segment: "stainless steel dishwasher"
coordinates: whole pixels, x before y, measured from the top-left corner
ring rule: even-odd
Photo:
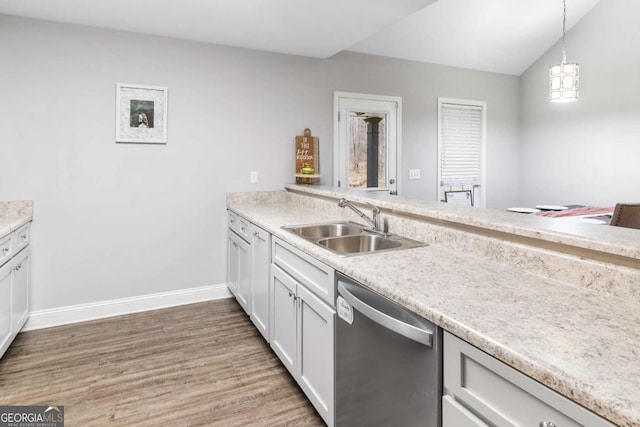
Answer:
[[[442,366],[442,330],[434,324],[342,274],[335,274],[338,292],[336,302],[338,317],[336,328],[335,358],[336,368],[336,390],[335,425],[339,427],[374,426],[418,426],[437,427],[441,425]]]

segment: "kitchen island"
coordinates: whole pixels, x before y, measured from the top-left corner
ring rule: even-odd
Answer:
[[[640,426],[640,359],[637,347],[640,342],[640,230],[559,221],[549,218],[519,215],[507,212],[399,199],[390,196],[338,191],[329,187],[289,185],[285,191],[228,194],[228,208],[302,251],[401,304],[511,367],[617,425]],[[285,226],[340,220],[358,220],[357,215],[336,206],[340,196],[357,203],[369,202],[381,207],[383,218],[390,232],[425,242],[428,246],[393,252],[374,253],[351,257],[340,257],[281,228]]]

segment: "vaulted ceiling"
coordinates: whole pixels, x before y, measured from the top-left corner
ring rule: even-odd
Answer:
[[[50,0],[1,0],[0,13],[140,33],[253,49],[320,58],[326,58],[345,50],[493,72],[520,75],[562,36],[562,0],[272,0]],[[567,0],[567,26],[568,30],[591,10],[600,0]]]

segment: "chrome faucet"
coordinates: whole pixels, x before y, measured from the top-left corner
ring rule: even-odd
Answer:
[[[338,206],[342,208],[348,207],[354,212],[360,216],[363,220],[369,224],[374,232],[384,234],[384,232],[382,229],[380,215],[380,208],[373,205],[369,204],[372,208],[372,218],[370,218],[363,212],[346,199],[342,197],[338,202]]]

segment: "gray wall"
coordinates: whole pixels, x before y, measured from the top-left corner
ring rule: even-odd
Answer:
[[[2,61],[0,116],[0,200],[33,199],[35,204],[32,308],[38,310],[182,289],[225,282],[225,192],[278,189],[292,180],[294,137],[308,127],[321,139],[321,172],[328,184],[331,180],[333,90],[402,96],[404,109],[402,174],[407,177],[409,168],[422,168],[422,181],[405,181],[405,196],[435,199],[436,97],[441,96],[488,101],[488,206],[504,207],[513,204],[519,190],[517,178],[519,86],[517,77],[434,66],[343,52],[325,61],[11,17],[0,15],[0,57]],[[169,86],[168,145],[115,144],[115,82]],[[259,171],[259,184],[249,184],[249,171]]]
[[[638,188],[640,181],[640,88],[640,2],[633,0],[601,0],[588,15],[567,34],[567,60],[580,63],[580,100],[574,103],[553,104],[547,101],[547,79],[548,67],[561,61],[561,46],[559,42],[521,76],[522,103],[521,108],[521,178],[522,202],[526,205],[545,203],[561,204],[572,203],[599,206],[611,206],[620,201],[640,202],[640,192]]]

